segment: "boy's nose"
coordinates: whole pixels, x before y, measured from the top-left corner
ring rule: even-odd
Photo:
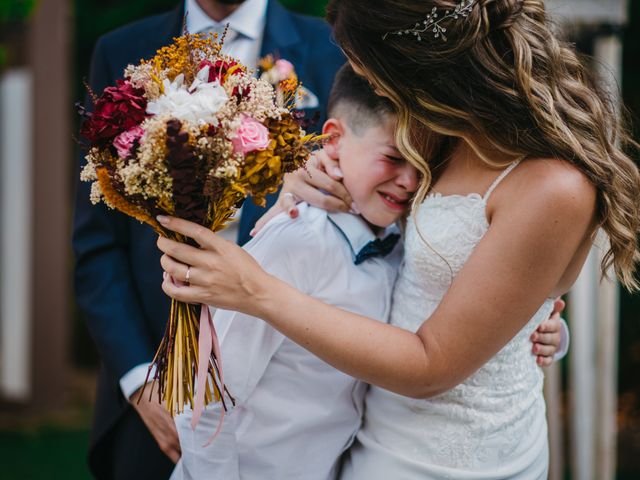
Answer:
[[[397,184],[402,187],[406,190],[410,192],[415,192],[418,187],[418,173],[416,168],[412,166],[409,162],[404,162],[399,171],[396,180]]]

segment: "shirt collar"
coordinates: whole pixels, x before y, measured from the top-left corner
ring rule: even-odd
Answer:
[[[361,216],[353,214],[338,212],[333,213],[327,213],[328,219],[338,230],[348,243],[352,251],[354,259],[366,244],[378,238],[374,233],[371,228]],[[380,234],[382,238],[391,233],[398,232],[397,227],[394,224],[386,229]]]
[[[256,40],[262,36],[264,30],[266,19],[266,13],[268,0],[247,0],[242,4],[230,15],[220,22],[216,22],[207,15],[198,4],[196,0],[186,0],[185,5],[185,11],[188,12],[186,22],[187,30],[191,33],[199,33],[210,30],[221,29],[228,23],[230,29],[251,39]]]

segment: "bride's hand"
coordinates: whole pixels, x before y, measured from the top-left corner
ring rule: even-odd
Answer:
[[[270,277],[250,255],[235,244],[225,240],[204,227],[186,220],[170,217],[158,217],[158,221],[165,228],[193,239],[201,248],[195,247],[162,237],[158,237],[157,246],[164,254],[161,259],[161,264],[166,274],[162,286],[164,293],[177,300],[188,303],[210,305],[229,310],[241,310],[256,317],[258,312],[247,311],[248,303],[258,305],[263,295],[262,290],[269,282]],[[249,297],[253,302],[246,302]]]
[[[353,203],[351,197],[341,182],[342,174],[337,161],[329,157],[324,150],[317,150],[309,160],[306,167],[285,175],[284,183],[277,201],[257,222],[250,235],[255,236],[269,220],[285,210],[291,218],[296,218],[298,214],[296,204],[300,201],[304,201],[314,206],[331,212],[340,211],[350,211]]]

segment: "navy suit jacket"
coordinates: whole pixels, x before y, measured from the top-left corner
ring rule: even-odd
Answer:
[[[156,246],[157,235],[148,226],[104,206],[89,204],[89,183],[77,182],[73,243],[76,258],[75,271],[76,297],[103,362],[96,403],[92,443],[93,447],[128,406],[120,392],[118,380],[133,367],[151,361],[165,330],[170,301],[161,290],[162,272],[159,261],[160,253]],[[329,26],[319,19],[291,13],[274,0],[269,0],[262,54],[272,53],[293,63],[303,84],[318,96],[321,110],[321,121],[335,73],[345,60],[342,53],[332,40]],[[129,64],[154,55],[157,49],[170,43],[181,31],[184,7],[182,2],[175,10],[138,21],[107,34],[98,40],[93,55],[89,82],[94,92],[98,92],[122,77],[124,68]],[[248,200],[245,204],[240,227],[240,243],[248,240],[248,233],[263,211]],[[85,163],[81,156],[78,165]]]

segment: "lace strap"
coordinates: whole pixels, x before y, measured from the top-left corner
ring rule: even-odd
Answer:
[[[500,175],[496,178],[487,190],[483,198],[485,202],[486,202],[491,194],[495,189],[501,182],[521,161],[521,159],[519,159],[510,164],[506,169],[502,171]]]

